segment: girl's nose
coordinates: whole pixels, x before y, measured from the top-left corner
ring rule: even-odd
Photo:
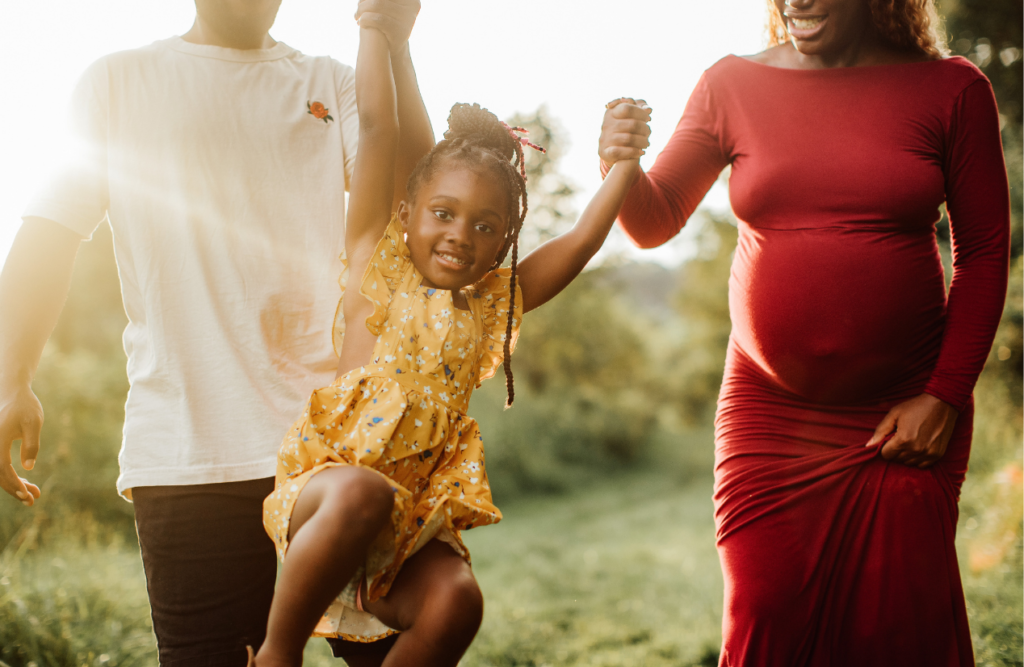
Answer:
[[[471,244],[471,225],[467,223],[458,223],[460,224],[448,225],[446,228],[446,240],[460,247],[464,247]]]

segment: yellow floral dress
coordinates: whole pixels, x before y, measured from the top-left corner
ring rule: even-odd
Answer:
[[[369,601],[385,596],[405,560],[433,538],[444,540],[469,562],[469,555],[459,531],[500,521],[501,514],[493,504],[484,466],[482,439],[476,422],[465,414],[472,390],[493,375],[502,361],[510,294],[510,274],[506,268],[490,272],[478,283],[462,290],[469,304],[469,310],[455,308],[451,291],[423,287],[421,274],[414,267],[397,220],[392,220],[363,277],[361,291],[375,306],[365,325],[377,336],[371,364],[346,373],[329,386],[313,392],[306,411],[285,436],[279,453],[275,491],[264,501],[264,524],[283,560],[288,547],[289,520],[298,495],[312,476],[330,466],[360,465],[386,477],[396,493],[391,529],[381,532],[369,550],[365,565],[322,618],[313,636],[339,636],[352,641],[373,641],[393,632],[373,616],[355,608],[355,592],[365,576]],[[512,341],[514,345],[521,319],[521,294],[516,294]]]

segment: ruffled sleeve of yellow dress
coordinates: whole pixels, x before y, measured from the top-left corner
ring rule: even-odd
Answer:
[[[490,272],[474,285],[469,292],[470,307],[479,312],[482,328],[480,365],[477,377],[477,387],[485,380],[493,376],[504,360],[504,343],[508,330],[508,316],[512,293],[511,286],[511,269],[501,268]],[[522,318],[522,294],[518,284],[515,289],[511,332],[510,351],[514,351]]]
[[[379,335],[387,317],[389,305],[394,294],[401,284],[407,273],[413,269],[410,254],[404,239],[404,233],[396,216],[393,216],[365,271],[360,284],[360,293],[370,299],[374,307],[374,312],[366,319],[366,325],[373,335]],[[335,353],[340,354],[346,326],[343,315],[343,305],[344,295],[350,278],[347,259],[344,253],[341,257],[343,272],[339,280],[343,293],[336,312],[333,336]]]

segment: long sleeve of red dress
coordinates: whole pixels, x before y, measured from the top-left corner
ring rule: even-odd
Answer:
[[[1009,252],[1009,193],[999,132],[998,114],[992,88],[986,80],[977,80],[965,88],[958,99],[951,118],[944,172],[946,176],[946,202],[950,223],[953,254],[953,274],[948,297],[946,325],[938,361],[925,390],[961,411],[966,404],[984,364],[1001,316],[1006,295]]]
[[[1003,307],[1008,272],[1009,198],[994,96],[982,72],[962,58],[890,66],[816,70],[785,70],[729,56],[704,73],[673,136],[649,172],[638,177],[618,218],[625,231],[642,248],[660,245],[680,230],[725,166],[731,165],[729,190],[740,233],[729,284],[732,332],[716,417],[715,505],[719,552],[725,577],[722,665],[929,665],[967,666],[974,663],[954,544],[959,490],[967,468],[973,421],[972,390],[986,359]],[[961,411],[945,457],[927,471],[885,461],[865,444],[889,408],[926,391]],[[934,230],[943,201],[949,211],[954,258],[948,299]]]

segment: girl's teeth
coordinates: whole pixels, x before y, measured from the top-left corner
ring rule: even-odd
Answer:
[[[807,19],[799,19],[790,17],[789,19],[793,26],[799,30],[810,30],[820,24],[823,19],[822,17]]]
[[[459,265],[464,265],[467,263],[462,260],[449,255],[444,254],[440,254],[441,257],[451,262],[455,263]]]

